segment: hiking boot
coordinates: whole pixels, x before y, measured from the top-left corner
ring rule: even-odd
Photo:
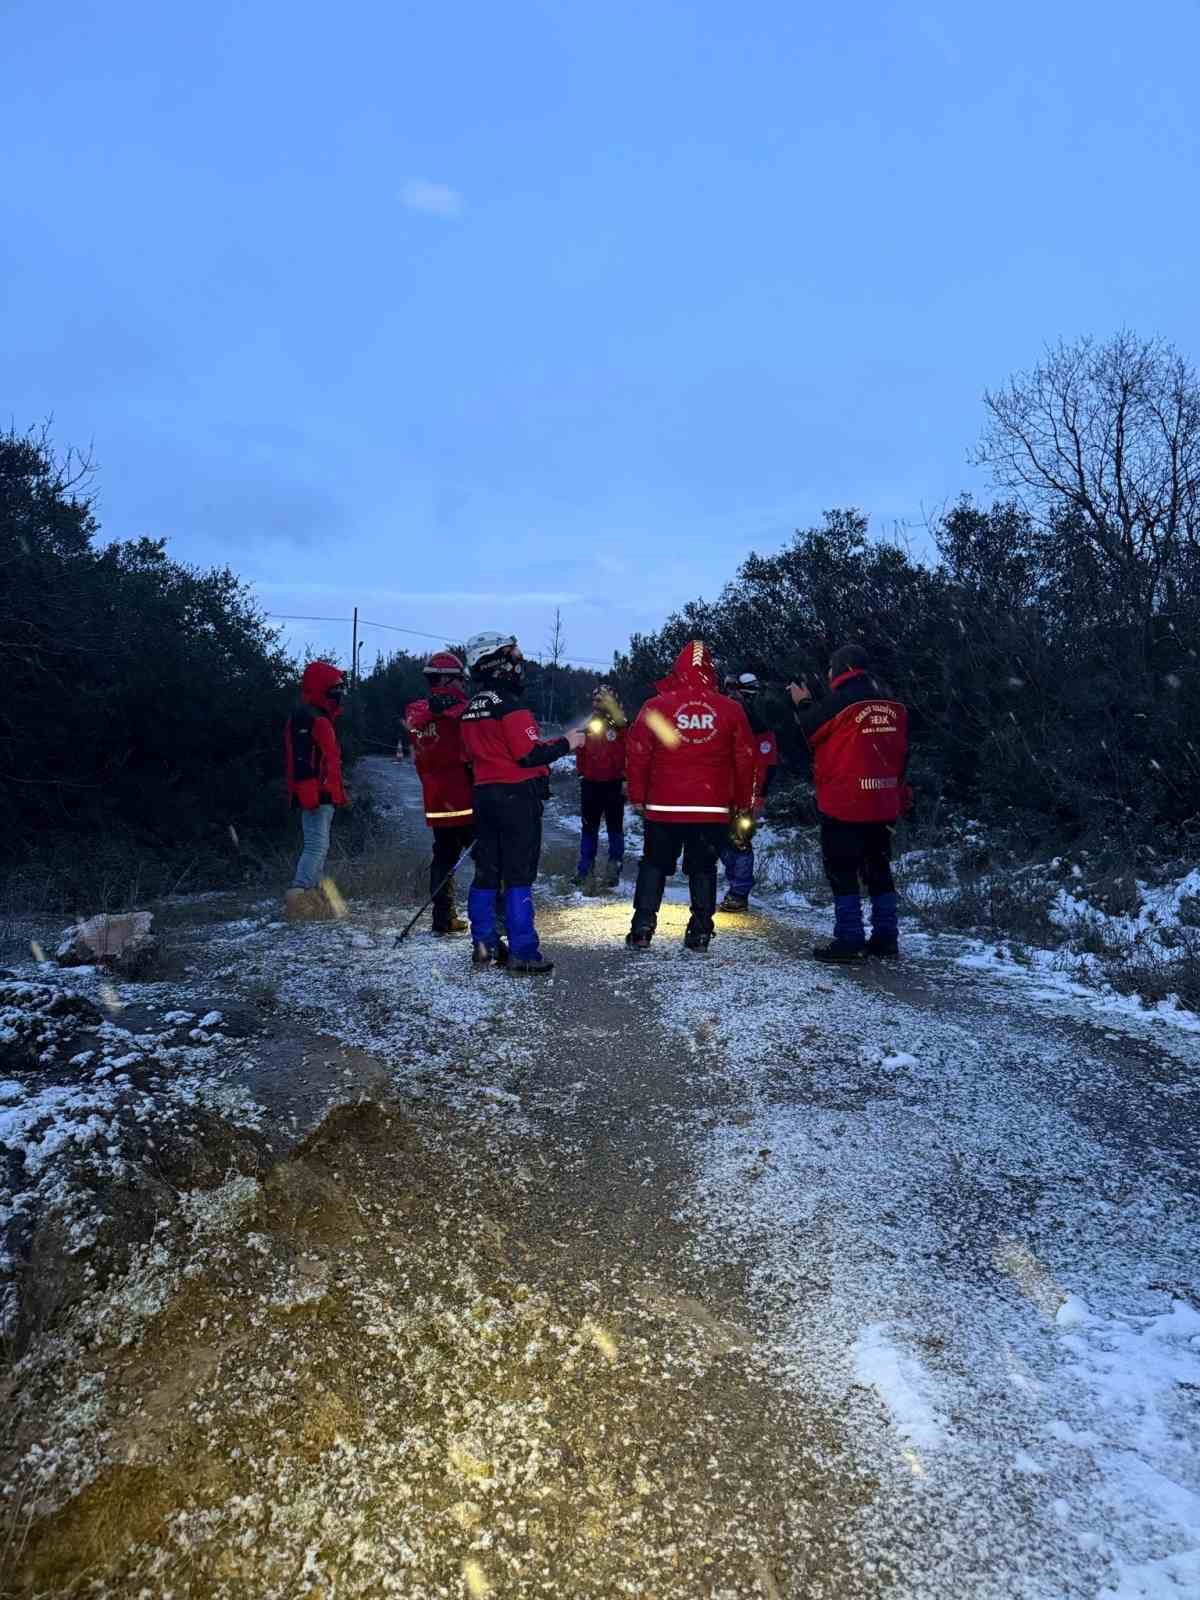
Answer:
[[[446,921],[434,924],[432,932],[438,936],[447,936],[460,934],[468,931],[469,924],[456,914],[452,914]]]
[[[610,888],[616,887],[621,883],[622,869],[622,861],[609,861],[606,868],[604,883],[605,887]]]
[[[531,975],[548,974],[554,970],[554,961],[545,958],[540,952],[536,955],[523,958],[519,958],[510,956],[507,961],[507,970],[511,973],[518,975]]]
[[[297,921],[308,920],[308,902],[309,890],[294,887],[287,890],[284,899],[283,914],[287,921]]]
[[[888,935],[872,933],[866,944],[865,953],[869,956],[881,959],[899,959],[898,937],[894,935]]]
[[[285,897],[285,917],[291,921],[309,921],[330,920],[336,918],[336,912],[320,888],[309,889],[293,888],[288,891]]]
[[[592,897],[600,895],[602,887],[600,879],[594,867],[582,881],[580,885],[581,891],[585,897]]]
[[[632,929],[625,940],[627,946],[631,949],[639,951],[644,951],[650,948],[653,936],[653,930],[646,928]]]
[[[509,964],[509,949],[504,939],[500,938],[494,946],[482,940],[473,942],[471,961],[473,966],[480,967],[492,965],[505,966]]]
[[[724,896],[719,909],[724,912],[740,913],[748,910],[748,896],[738,894],[731,891]]]
[[[834,938],[826,944],[813,948],[812,955],[815,960],[832,964],[850,964],[860,962],[865,958],[866,949],[864,945],[852,944],[838,938]]]
[[[685,933],[684,944],[687,949],[699,952],[706,952],[709,948],[713,932],[689,927]]]

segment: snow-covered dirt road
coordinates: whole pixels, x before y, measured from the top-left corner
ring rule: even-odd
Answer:
[[[71,1405],[38,1394],[52,1427],[17,1441],[45,1452],[36,1491],[59,1515],[31,1534],[20,1594],[59,1571],[46,1551],[76,1539],[81,1593],[316,1594],[999,1596],[1046,1600],[1174,1600],[1200,1592],[1200,1037],[1183,1018],[1140,1016],[1010,971],[963,964],[964,942],[916,938],[902,967],[829,972],[803,959],[824,916],[790,906],[722,924],[707,958],[684,952],[679,899],[667,907],[650,954],[627,953],[628,897],[586,900],[569,888],[570,834],[550,828],[541,924],[556,976],[531,984],[468,968],[464,945],[418,933],[397,949],[421,836],[410,770],[373,760],[360,769],[398,826],[403,904],[361,900],[343,923],[286,929],[259,912],[197,928],[181,979],[121,992],[144,1010],[239,1005],[269,976],[277,1020],[221,1066],[224,1104],[248,1090],[282,1150],[338,1100],[387,1097],[390,1134],[337,1126],[222,1202],[187,1200],[167,1239],[89,1308],[90,1344],[62,1352]],[[136,1465],[154,1476],[155,1511],[123,1541],[99,1538],[88,1488]],[[177,1425],[134,1426],[147,1395],[168,1394]],[[325,1196],[305,1213],[279,1189]]]

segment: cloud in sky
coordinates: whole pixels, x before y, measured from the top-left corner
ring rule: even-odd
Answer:
[[[463,204],[460,192],[446,185],[410,177],[403,184],[401,190],[401,202],[409,209],[447,219],[456,218],[462,214]]]

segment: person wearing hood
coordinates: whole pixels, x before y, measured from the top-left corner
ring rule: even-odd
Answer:
[[[712,938],[717,898],[717,872],[721,851],[734,828],[742,838],[752,832],[756,766],[750,727],[743,706],[718,690],[718,677],[707,645],[696,639],[682,649],[670,674],[656,685],[657,694],[644,704],[629,734],[626,771],[630,803],[644,820],[644,846],[636,883],[632,924],[626,943],[634,950],[649,948],[668,877],[674,873],[681,853],[690,891],[691,913],[684,941],[689,950],[706,951]]]
[[[414,764],[422,786],[425,817],[433,842],[429,889],[433,899],[433,933],[442,936],[466,932],[468,924],[457,915],[452,871],[473,840],[473,807],[471,773],[463,751],[461,719],[467,705],[464,665],[457,655],[444,650],[432,655],[422,670],[429,686],[429,697],[409,704],[404,723],[414,749]]]
[[[300,812],[302,847],[292,884],[285,898],[285,913],[291,920],[334,916],[335,912],[320,887],[328,852],[334,809],[348,804],[342,777],[341,755],[334,724],[341,714],[345,685],[343,671],[324,660],[308,662],[301,679],[301,704],[291,714],[285,727],[285,769],[289,804]]]
[[[475,837],[475,878],[467,900],[475,966],[505,964],[513,973],[542,974],[552,971],[554,963],[542,956],[534,919],[533,887],[540,859],[543,803],[549,791],[548,776],[551,763],[582,747],[585,735],[578,730],[558,739],[545,740],[523,697],[524,661],[515,636],[491,632],[476,635],[467,643],[467,663],[475,690],[461,718],[464,754],[472,766]],[[497,895],[503,890],[507,946],[497,927]]]
[[[581,842],[575,882],[589,892],[596,893],[600,886],[597,862],[601,819],[606,826],[608,857],[604,886],[612,888],[619,884],[624,854],[624,810],[623,783],[626,756],[627,718],[609,683],[599,683],[592,694],[592,711],[584,729],[586,743],[575,753],[581,793]]]
[[[813,773],[824,866],[835,899],[834,939],[812,951],[815,959],[832,963],[860,961],[865,955],[892,958],[898,955],[898,903],[891,867],[891,829],[911,802],[911,789],[903,782],[909,747],[907,710],[871,676],[867,652],[853,643],[834,650],[828,671],[829,694],[815,702],[807,686],[792,682],[788,687],[797,723],[813,754]],[[871,935],[866,938],[861,893],[864,882],[871,900]]]

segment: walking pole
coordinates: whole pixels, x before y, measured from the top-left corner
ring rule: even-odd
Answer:
[[[466,859],[472,855],[475,846],[473,842],[463,853],[450,871],[420,908],[396,939],[395,946],[399,946],[404,940],[425,912],[455,875]]]

